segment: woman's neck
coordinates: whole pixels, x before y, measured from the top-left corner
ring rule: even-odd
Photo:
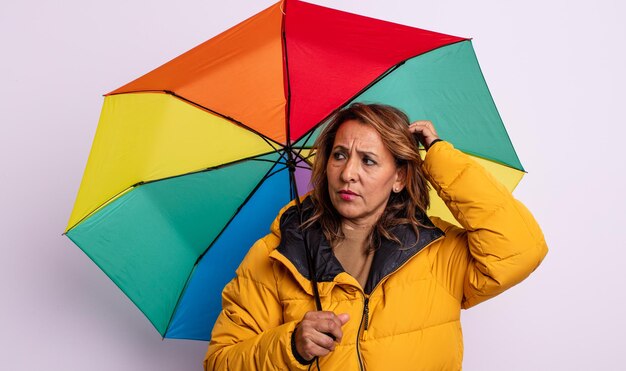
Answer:
[[[365,287],[371,266],[374,254],[369,245],[369,236],[373,226],[361,225],[357,225],[345,223],[342,226],[344,238],[333,247],[333,252],[343,267],[345,271],[354,277],[358,281],[362,288]]]
[[[372,230],[372,225],[359,225],[352,223],[344,222],[342,226],[342,230],[344,238],[339,245],[349,246],[353,249],[356,249],[367,255],[370,249],[367,243],[370,234]]]

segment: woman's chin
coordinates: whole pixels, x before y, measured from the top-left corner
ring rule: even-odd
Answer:
[[[362,225],[364,224],[371,225],[375,224],[377,217],[374,215],[363,210],[359,208],[351,207],[335,207],[341,217],[342,221],[345,222]]]
[[[347,205],[343,204],[345,205],[336,205],[335,208],[338,213],[342,218],[343,219],[353,219],[358,218],[363,214],[359,210],[351,205]]]

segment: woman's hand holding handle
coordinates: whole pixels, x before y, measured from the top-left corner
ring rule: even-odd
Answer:
[[[333,312],[329,311],[311,311],[306,313],[303,319],[297,326],[295,330],[295,339],[296,349],[299,355],[304,359],[308,361],[316,357],[325,356],[334,349],[336,343],[340,343],[343,335],[342,327],[349,319],[349,315],[345,313],[337,315]]]

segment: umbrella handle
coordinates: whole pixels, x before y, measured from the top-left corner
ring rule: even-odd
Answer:
[[[301,229],[310,276],[315,303],[317,311],[321,311],[322,307],[319,292],[316,276],[316,270],[314,257],[312,256],[312,252],[308,244],[308,240],[305,229]],[[288,151],[288,165],[290,180],[290,184],[294,192],[293,193],[295,199],[295,203],[299,218],[300,228],[302,228],[303,223],[302,214],[302,209],[295,177],[295,160],[291,151]],[[335,340],[333,336],[329,335],[331,337]]]

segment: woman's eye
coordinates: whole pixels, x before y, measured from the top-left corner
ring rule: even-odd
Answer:
[[[368,166],[371,166],[376,164],[376,162],[369,158],[365,157],[364,159],[363,157],[363,163]]]
[[[333,158],[336,160],[340,160],[345,159],[345,155],[343,153],[339,152],[334,152],[333,154]]]

